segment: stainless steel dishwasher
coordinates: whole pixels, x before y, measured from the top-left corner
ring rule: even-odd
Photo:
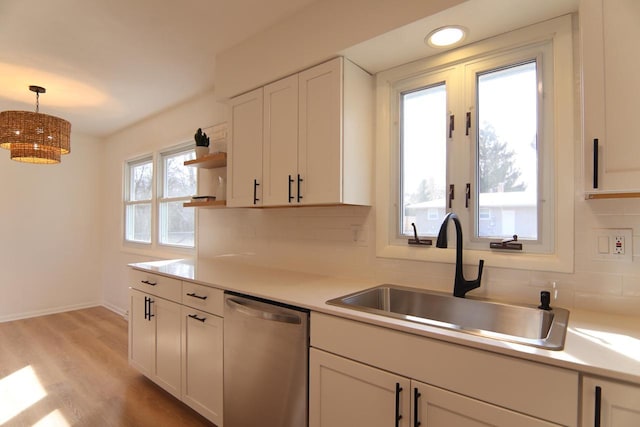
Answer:
[[[224,315],[224,397],[223,422],[225,427],[303,427],[308,425],[308,358],[309,336],[309,311],[268,301],[228,292],[225,296]]]

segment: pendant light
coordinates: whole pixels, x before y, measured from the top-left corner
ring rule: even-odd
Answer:
[[[70,153],[70,138],[71,124],[66,120],[50,115],[39,113],[39,95],[46,92],[45,88],[32,85],[28,89],[36,93],[36,112],[20,111],[8,111],[0,112],[0,147],[11,151],[11,160],[28,163],[47,164],[61,163],[61,155]]]

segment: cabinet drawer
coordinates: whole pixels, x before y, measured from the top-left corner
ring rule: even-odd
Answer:
[[[179,280],[139,270],[133,269],[130,272],[130,286],[135,289],[176,302],[181,302],[181,281]]]
[[[194,308],[219,316],[223,316],[223,300],[224,294],[222,290],[206,286],[184,281],[182,289],[182,304]]]

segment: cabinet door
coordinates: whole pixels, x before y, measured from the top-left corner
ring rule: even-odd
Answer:
[[[274,206],[280,205],[297,204],[298,118],[298,74],[288,77],[264,87],[264,104],[263,163],[263,205]]]
[[[183,317],[183,401],[209,420],[217,425],[222,425],[223,391],[223,318],[186,307],[182,308]]]
[[[299,73],[299,149],[298,169],[301,176],[301,195],[303,204],[329,204],[342,202],[342,182],[343,178],[342,161],[342,117],[343,113],[342,102],[342,58],[338,58]]]
[[[599,140],[598,190],[640,190],[640,148],[633,125],[640,106],[640,78],[637,71],[640,66],[640,57],[632,52],[637,52],[637,42],[640,38],[640,3],[636,0],[582,0],[580,4],[580,21],[582,43],[584,115],[583,121],[585,144],[585,168],[587,179],[587,190],[593,189],[594,154],[593,145],[594,138]]]
[[[480,427],[489,425],[499,427],[510,427],[514,426],[527,427],[558,426],[558,425],[512,411],[477,400],[442,389],[412,380],[411,385],[411,396],[413,400],[412,425],[419,425],[429,427]]]
[[[155,323],[155,319],[148,316],[149,304],[150,296],[141,292],[134,290],[130,290],[129,325],[129,363],[138,370],[147,376],[152,377],[155,371],[155,348],[156,342]]]
[[[156,326],[156,367],[154,380],[166,390],[180,399],[181,375],[181,310],[180,305],[170,301],[155,297],[151,297],[150,314],[155,320]]]
[[[582,405],[582,423],[583,427],[591,427],[595,426],[610,427],[635,427],[640,426],[640,387],[633,386],[589,377],[583,377]],[[599,413],[595,410],[599,407]],[[595,419],[599,418],[599,424]]]
[[[364,426],[371,427],[410,426],[410,381],[405,378],[312,348],[310,352],[309,427],[343,427]]]
[[[261,205],[262,191],[262,155],[263,121],[263,89],[260,88],[230,100],[230,143],[228,147],[227,206],[246,207]]]

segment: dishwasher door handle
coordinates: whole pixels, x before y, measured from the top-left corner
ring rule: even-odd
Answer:
[[[275,313],[255,308],[243,303],[230,298],[226,300],[228,306],[239,312],[249,316],[270,321],[293,324],[300,324],[302,321],[301,317],[296,315],[283,313]]]

